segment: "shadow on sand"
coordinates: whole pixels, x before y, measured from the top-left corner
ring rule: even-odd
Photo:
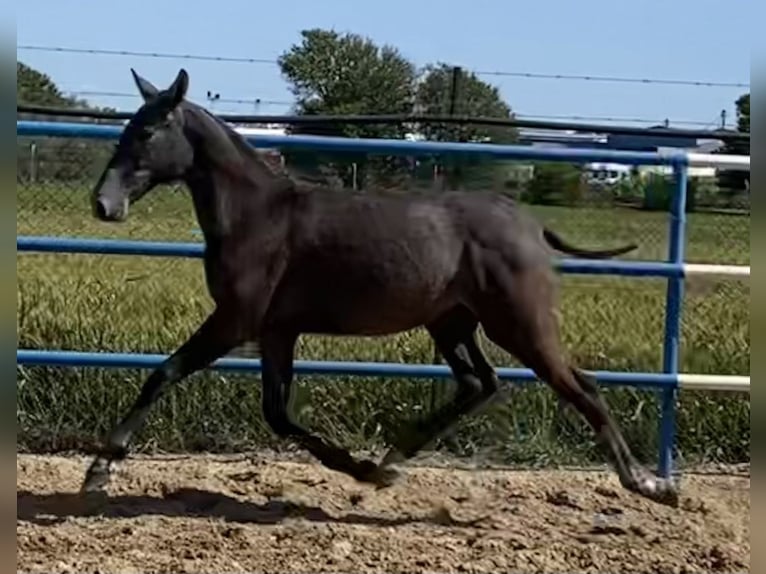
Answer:
[[[385,517],[358,513],[340,513],[336,517],[319,508],[285,500],[272,500],[262,503],[244,501],[219,493],[189,488],[172,491],[164,496],[135,495],[107,496],[103,494],[84,496],[78,493],[37,494],[26,491],[17,491],[17,519],[41,525],[54,525],[72,517],[100,516],[110,518],[120,518],[151,515],[170,517],[195,517],[220,518],[231,522],[265,524],[278,524],[287,519],[303,519],[311,522],[385,526],[395,526],[413,523],[426,523],[455,526],[467,526],[438,511],[424,516]]]

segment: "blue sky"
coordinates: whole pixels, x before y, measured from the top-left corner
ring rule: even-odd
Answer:
[[[379,2],[344,0],[220,0],[214,3],[197,0],[132,0],[128,9],[126,4],[101,0],[16,0],[17,44],[93,49],[164,52],[273,59],[299,39],[299,31],[312,26],[354,32],[397,47],[418,66],[439,60],[475,70],[665,78],[749,83],[751,50],[757,23],[766,20],[766,4],[750,0],[731,2],[707,0],[474,0],[470,2],[394,0]],[[723,108],[734,118],[734,100],[746,89],[734,87],[697,87],[609,83],[481,76],[497,86],[514,111],[522,115],[601,116],[714,122]],[[181,65],[190,72],[190,98],[205,104],[207,90],[219,92],[222,98],[289,102],[292,98],[275,64],[248,64],[29,51],[19,49],[17,58],[49,75],[67,92],[86,91],[136,93],[129,70],[131,66],[160,86],[170,83]],[[130,110],[139,104],[138,98],[86,96],[94,102]],[[255,105],[218,103],[217,111],[253,113]],[[286,113],[289,108],[284,104],[262,104],[259,113]]]

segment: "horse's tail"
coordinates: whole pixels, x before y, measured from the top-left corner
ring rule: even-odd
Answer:
[[[566,242],[558,235],[549,229],[543,226],[543,234],[546,241],[552,248],[557,250],[579,258],[587,258],[600,259],[609,258],[635,250],[638,246],[635,244],[629,244],[618,248],[603,250],[588,250],[579,248],[571,245]]]

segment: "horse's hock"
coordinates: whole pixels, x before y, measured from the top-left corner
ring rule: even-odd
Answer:
[[[90,515],[77,492],[87,459],[21,455],[17,456],[17,568],[26,572],[137,571],[176,572],[246,571],[319,573],[332,571],[493,572],[500,570],[526,572],[750,571],[749,472],[685,476],[680,508],[663,507],[622,490],[612,472],[465,470],[408,465],[402,480],[388,489],[377,491],[315,464],[267,457],[178,456],[162,458],[132,458],[125,463],[100,516]]]

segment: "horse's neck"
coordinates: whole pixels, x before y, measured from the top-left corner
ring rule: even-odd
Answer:
[[[210,170],[200,170],[187,180],[199,224],[207,243],[221,242],[238,234],[247,221],[257,225],[256,219],[259,215],[257,206],[262,200],[258,189],[253,187],[248,182],[230,178],[228,173],[212,169]]]
[[[190,119],[195,143],[195,165],[185,180],[191,191],[198,220],[207,242],[224,240],[240,233],[242,225],[258,229],[260,218],[266,217],[271,197],[282,186],[274,185],[278,177],[261,160],[247,143],[218,123],[215,119],[200,108],[192,112]]]
[[[191,129],[202,157],[208,166],[227,172],[231,179],[240,180],[249,180],[252,185],[261,186],[279,177],[270,169],[257,153],[245,140],[242,136],[203,108],[187,102],[186,113],[187,119],[191,124]]]

